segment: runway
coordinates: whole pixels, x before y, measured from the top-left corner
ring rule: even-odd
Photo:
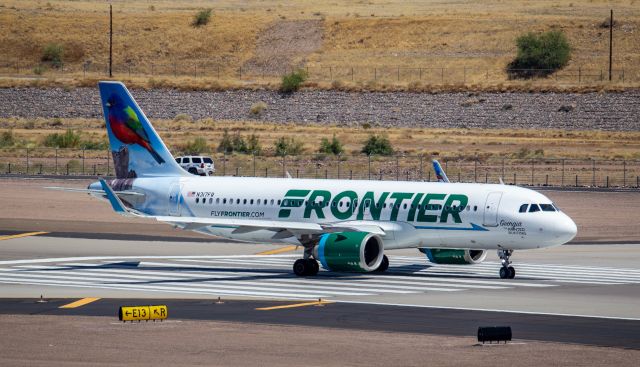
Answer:
[[[119,304],[165,302],[171,305],[171,314],[174,318],[319,326],[395,332],[410,332],[473,336],[479,325],[509,324],[518,330],[517,338],[632,348],[640,348],[640,270],[636,265],[640,256],[640,246],[633,244],[573,245],[546,250],[520,252],[514,258],[518,276],[511,280],[498,279],[496,254],[489,254],[487,261],[478,265],[433,265],[415,250],[389,251],[390,267],[385,274],[358,274],[321,271],[317,277],[301,278],[292,275],[291,264],[301,255],[294,251],[271,255],[256,255],[275,247],[234,243],[218,240],[211,243],[173,238],[169,241],[125,240],[120,236],[101,235],[100,239],[76,238],[36,233],[32,235],[9,235],[0,244],[0,292],[4,298],[0,303],[0,314],[33,314],[114,316]],[[319,300],[332,303],[322,307],[303,307],[266,314],[254,311],[261,306],[304,303]],[[95,297],[101,300],[70,310],[58,309],[59,305],[86,297]],[[51,302],[42,305],[33,301],[41,296]],[[219,296],[226,306],[212,308]]]

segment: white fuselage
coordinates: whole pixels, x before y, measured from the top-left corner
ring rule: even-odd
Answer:
[[[427,247],[433,248],[478,249],[529,249],[556,246],[570,241],[576,235],[576,225],[567,215],[555,208],[547,197],[533,190],[509,185],[388,181],[330,180],[227,177],[194,177],[139,178],[134,180],[132,190],[146,194],[144,201],[131,203],[134,208],[146,214],[206,218],[228,218],[233,220],[233,225],[214,225],[197,228],[199,232],[243,241],[276,243],[281,242],[299,244],[299,239],[292,230],[289,236],[282,236],[270,229],[238,230],[245,220],[261,220],[302,222],[362,228],[379,228],[383,230],[384,249]],[[530,211],[534,203],[539,208],[542,203],[546,210]],[[525,212],[520,212],[526,203]]]

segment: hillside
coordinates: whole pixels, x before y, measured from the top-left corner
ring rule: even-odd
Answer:
[[[325,83],[338,88],[350,86],[377,89],[397,85],[418,89],[422,86],[462,84],[476,86],[510,84],[503,69],[515,54],[514,39],[523,32],[560,29],[566,33],[573,48],[572,58],[566,70],[541,83],[560,85],[599,85],[606,76],[608,57],[608,28],[602,26],[611,7],[616,13],[614,68],[614,81],[624,86],[640,85],[640,50],[637,46],[640,29],[640,8],[635,0],[574,2],[570,1],[532,1],[492,0],[479,3],[469,0],[447,2],[433,1],[355,1],[338,0],[330,3],[307,1],[114,1],[114,54],[115,76],[121,78],[140,78],[151,84],[181,76],[179,85],[209,78],[222,86],[265,85],[276,83],[280,74],[297,67],[309,68],[311,86]],[[36,70],[43,75],[79,79],[86,76],[101,77],[105,74],[108,57],[108,5],[101,1],[25,1],[7,0],[0,4],[0,47],[3,51],[0,61],[0,73],[7,75],[33,75],[46,45],[52,43],[61,44],[64,50],[64,70]],[[200,27],[192,26],[193,16],[202,8],[213,8],[210,24]],[[532,82],[518,82],[528,87]]]

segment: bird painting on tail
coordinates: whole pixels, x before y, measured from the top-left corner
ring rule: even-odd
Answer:
[[[158,164],[162,164],[166,162],[153,148],[150,143],[148,135],[144,129],[143,126],[135,112],[131,107],[126,105],[118,95],[114,94],[108,100],[106,104],[108,111],[108,119],[112,132],[117,139],[123,143],[128,144],[135,144],[141,146],[151,154]]]

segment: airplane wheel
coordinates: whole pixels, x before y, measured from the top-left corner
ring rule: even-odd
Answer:
[[[317,261],[313,259],[308,259],[308,271],[307,275],[309,275],[314,276],[318,274],[319,270],[319,265]]]
[[[389,261],[387,256],[383,254],[383,258],[380,265],[379,266],[375,271],[376,272],[384,272],[388,269],[389,265]]]
[[[307,275],[308,269],[310,267],[306,260],[304,259],[300,259],[296,260],[293,266],[293,270],[296,275],[299,276],[303,276]]]
[[[516,273],[515,269],[511,266],[509,266],[508,269],[508,278],[510,279],[514,279],[516,274]]]
[[[508,278],[510,271],[507,269],[509,268],[501,267],[499,273],[501,279],[505,279]],[[515,275],[515,272],[514,273]]]

